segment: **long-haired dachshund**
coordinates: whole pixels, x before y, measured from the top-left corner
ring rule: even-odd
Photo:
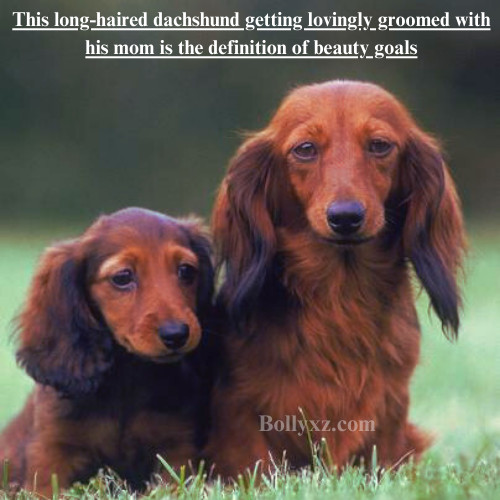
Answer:
[[[413,269],[427,293],[446,334],[454,336],[459,328],[460,292],[456,281],[465,246],[460,206],[453,183],[437,143],[419,128],[403,105],[390,94],[374,84],[348,81],[334,81],[298,88],[286,98],[266,128],[248,138],[232,160],[218,197],[213,217],[214,238],[226,276],[218,299],[227,310],[231,325],[226,336],[228,366],[215,389],[213,405],[213,432],[206,452],[222,475],[233,477],[259,460],[280,459],[284,451],[291,466],[309,464],[311,454],[307,433],[268,430],[269,418],[291,423],[294,416],[316,421],[316,426],[309,424],[314,442],[324,438],[334,464],[339,466],[369,458],[376,444],[378,463],[389,468],[412,456],[418,458],[431,441],[427,435],[408,421],[409,382],[419,357],[420,334],[411,282]],[[373,420],[374,432],[363,423]]]
[[[196,455],[195,447],[198,405],[204,398],[199,392],[203,384],[190,352],[200,343],[205,320],[210,309],[213,281],[210,243],[198,222],[180,221],[145,209],[129,208],[98,219],[80,238],[50,247],[43,256],[31,286],[26,305],[19,318],[18,332],[20,345],[17,355],[19,363],[37,383],[24,409],[10,424],[0,437],[0,458],[10,459],[13,481],[46,496],[51,492],[51,474],[57,474],[60,488],[67,488],[75,481],[87,479],[101,467],[111,467],[134,487],[141,488],[155,470],[156,454],[161,454],[174,468],[186,463]]]

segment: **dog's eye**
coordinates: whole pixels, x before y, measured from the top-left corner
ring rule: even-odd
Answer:
[[[387,155],[393,148],[393,144],[385,140],[381,139],[372,139],[368,144],[368,151],[376,156],[382,157]]]
[[[177,274],[180,281],[185,284],[189,285],[193,284],[197,276],[198,272],[197,268],[189,264],[181,264],[178,268]]]
[[[124,269],[111,276],[111,281],[114,286],[119,289],[128,289],[134,284],[135,280],[133,271],[129,269]]]
[[[303,142],[292,149],[292,153],[298,160],[303,161],[312,161],[317,157],[318,153],[316,146],[311,142]]]

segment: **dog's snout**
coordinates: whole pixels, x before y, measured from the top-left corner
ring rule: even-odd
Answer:
[[[164,344],[170,349],[174,349],[173,350],[182,348],[186,343],[188,339],[189,335],[189,326],[185,323],[173,321],[168,322],[163,324],[159,329],[159,335]]]
[[[353,234],[359,230],[363,223],[365,215],[365,210],[362,204],[356,201],[338,201],[330,204],[327,210],[327,220],[330,227],[334,232],[344,236]]]

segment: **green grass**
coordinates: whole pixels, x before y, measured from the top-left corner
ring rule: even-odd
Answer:
[[[444,339],[437,320],[428,314],[426,296],[419,299],[419,309],[423,332],[422,358],[412,383],[412,420],[435,433],[436,443],[418,466],[406,466],[396,473],[369,474],[358,469],[350,469],[340,476],[330,474],[319,466],[315,470],[292,474],[282,469],[256,486],[250,477],[233,486],[224,486],[219,482],[205,482],[201,476],[174,479],[168,484],[161,483],[148,494],[149,498],[179,497],[183,498],[236,499],[258,498],[279,499],[321,499],[330,497],[352,499],[500,498],[500,331],[500,234],[488,228],[479,228],[472,232],[470,255],[468,259],[464,315],[459,341],[453,345]],[[0,241],[0,332],[0,427],[20,409],[33,383],[15,366],[13,354],[15,345],[9,340],[11,320],[20,308],[38,256],[45,246],[61,235],[72,235],[75,231],[42,233],[27,235],[17,231],[5,231]],[[122,483],[111,474],[102,473],[89,484],[77,486],[68,495],[85,498],[129,498],[130,494]],[[29,498],[28,492],[21,492],[18,498]]]

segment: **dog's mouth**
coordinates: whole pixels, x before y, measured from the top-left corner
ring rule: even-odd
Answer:
[[[152,363],[161,364],[166,364],[178,362],[180,360],[184,357],[185,353],[178,352],[174,352],[157,356],[153,356],[142,354],[136,352],[135,354],[140,358],[145,361]]]
[[[161,364],[174,363],[178,361],[183,358],[186,352],[174,351],[167,352],[157,355],[146,353],[140,350],[135,348],[129,340],[125,338],[126,339],[121,339],[120,344],[124,347],[126,351],[142,360],[147,362]]]
[[[170,353],[165,355],[153,357],[151,360],[152,361],[159,364],[173,363],[178,361],[184,357],[184,353],[174,352],[175,353]]]
[[[344,248],[354,247],[357,246],[362,245],[370,241],[374,238],[373,236],[365,237],[358,237],[347,238],[329,237],[323,239],[330,244]]]

